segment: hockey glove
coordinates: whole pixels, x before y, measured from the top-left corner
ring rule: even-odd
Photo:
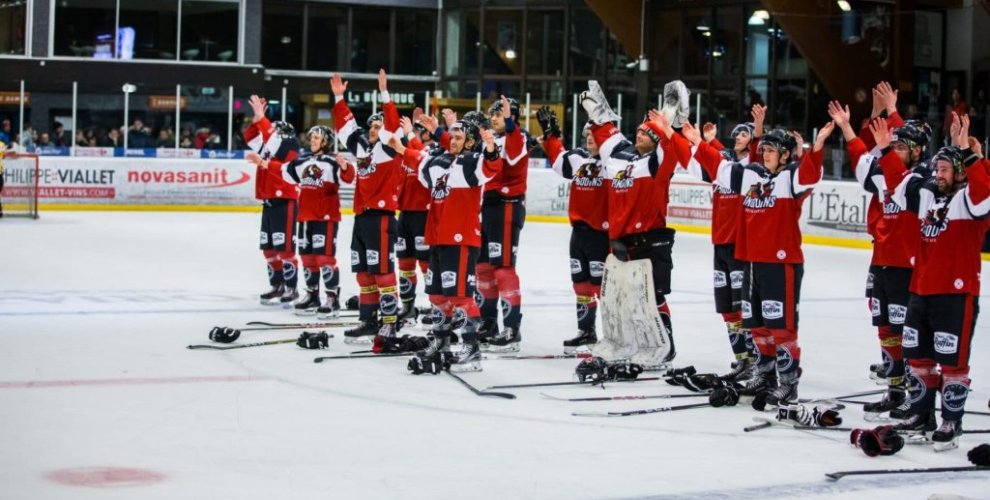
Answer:
[[[536,111],[536,113],[538,122],[543,132],[544,139],[553,136],[559,138],[561,135],[561,131],[557,117],[554,111],[547,106],[543,106]]]
[[[709,402],[713,407],[734,406],[739,402],[740,397],[736,389],[731,386],[723,386],[715,389],[709,396]]]
[[[666,378],[666,382],[671,385],[681,385],[672,379],[674,376],[681,375],[692,375],[696,373],[696,369],[691,365],[681,368],[676,368],[670,369],[664,373],[664,377]]]
[[[427,373],[436,375],[444,370],[449,369],[450,363],[449,352],[441,351],[430,357],[413,356],[407,364],[407,370],[416,375]]]
[[[347,310],[359,310],[359,300],[357,295],[353,295],[346,300],[345,306]]]
[[[753,409],[757,411],[765,411],[767,403],[767,397],[770,393],[769,389],[755,393],[753,400],[751,404]]]
[[[778,409],[777,421],[792,421],[804,426],[817,427],[831,427],[840,425],[842,420],[837,411],[831,408],[820,406],[816,406],[810,410],[803,405],[797,404],[779,406]]]
[[[412,336],[404,335],[402,338],[402,343],[400,347],[400,352],[415,352],[429,348],[430,342],[426,337],[418,336]]]
[[[610,380],[622,379],[627,380],[636,379],[643,370],[641,365],[633,363],[628,361],[608,366],[607,375],[607,379]]]
[[[880,455],[892,455],[898,451],[904,446],[904,439],[889,425],[876,427],[875,429],[854,429],[850,435],[850,441],[862,450],[867,456],[874,457]]]
[[[241,334],[240,330],[234,329],[227,327],[215,327],[210,331],[209,336],[210,340],[222,343],[231,343],[237,340]]]
[[[704,392],[712,390],[723,385],[715,374],[691,374],[689,375],[681,373],[674,376],[667,380],[674,385],[679,385],[693,392]]]
[[[329,335],[324,331],[320,332],[303,332],[296,342],[298,346],[307,349],[328,349]]]
[[[990,466],[990,444],[982,444],[969,451],[967,456],[971,463],[978,466]]]

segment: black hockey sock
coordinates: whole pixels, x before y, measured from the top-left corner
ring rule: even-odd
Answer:
[[[293,289],[297,288],[298,276],[296,267],[295,258],[283,261],[282,272],[283,281],[288,288]]]
[[[326,291],[336,291],[339,286],[339,274],[335,266],[324,265],[320,268],[322,273],[322,278]]]
[[[521,322],[521,305],[511,305],[507,303],[501,304],[503,316],[503,325],[506,327],[511,327],[518,330]]]
[[[582,297],[578,297],[577,308],[577,318],[578,328],[581,330],[591,330],[595,329],[597,310],[597,303],[593,300],[588,303],[582,303]]]
[[[271,263],[268,263],[266,267],[267,267],[267,271],[270,285],[275,288],[283,284],[283,275],[281,270],[276,270]]]
[[[731,348],[735,356],[736,360],[746,359],[752,357],[752,341],[748,330],[742,330],[739,324],[732,322],[726,322]],[[749,345],[747,345],[747,337],[749,337]]]
[[[497,319],[499,312],[499,306],[500,300],[498,296],[491,298],[484,298],[480,306],[480,314],[481,318],[490,319]]]
[[[305,283],[306,288],[308,291],[315,292],[319,291],[320,275],[320,271],[318,267],[311,268],[305,267],[303,272]]]

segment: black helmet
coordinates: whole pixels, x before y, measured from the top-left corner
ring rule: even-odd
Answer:
[[[779,151],[786,150],[793,156],[797,147],[797,142],[794,136],[789,132],[783,129],[773,129],[761,137],[759,145],[761,149],[765,146],[773,147]]]
[[[730,135],[731,138],[734,142],[739,133],[746,132],[752,137],[754,133],[755,127],[752,122],[743,122],[745,123],[740,123],[733,128]]]
[[[520,109],[519,104],[517,100],[513,98],[506,98],[509,104],[510,110],[510,115],[516,118],[520,117]],[[488,110],[488,117],[496,113],[502,113],[502,108],[501,99],[496,99],[490,106]]]
[[[893,131],[893,137],[891,142],[903,142],[910,148],[917,146],[921,146],[923,150],[930,140],[932,135],[931,127],[925,122],[918,120],[909,120]]]
[[[379,112],[369,116],[366,122],[367,127],[371,127],[374,121],[378,121],[384,123],[384,118],[383,113]]]
[[[276,121],[272,123],[275,133],[279,135],[280,137],[285,138],[289,137],[294,138],[296,137],[296,133],[294,127],[290,123],[283,121]]]
[[[477,125],[473,122],[462,119],[454,123],[449,129],[450,133],[456,130],[460,130],[465,133],[467,138],[471,138],[476,142],[480,140],[480,131]]]
[[[963,152],[958,146],[944,146],[934,156],[932,160],[933,167],[937,165],[937,161],[942,160],[949,162],[956,173],[960,173],[965,172]]]
[[[465,113],[462,119],[473,123],[479,128],[490,128],[490,123],[488,117],[482,113],[477,111],[470,111]]]
[[[315,134],[316,135],[324,139],[324,142],[322,150],[325,151],[330,149],[336,137],[329,127],[322,125],[317,125],[310,128],[306,136],[311,140]]]

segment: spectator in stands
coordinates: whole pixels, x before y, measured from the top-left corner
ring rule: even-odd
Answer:
[[[210,129],[206,127],[202,127],[197,130],[194,139],[194,144],[197,149],[204,149],[206,141],[210,134]]]
[[[50,140],[50,135],[47,133],[41,133],[36,145],[37,148],[45,148],[52,147],[53,145]]]
[[[59,147],[68,147],[69,143],[68,139],[65,135],[64,125],[60,122],[56,121],[54,123],[54,127],[50,135],[52,145]]]
[[[204,144],[204,149],[218,150],[223,149],[222,141],[219,135],[215,132],[210,132]]]
[[[193,148],[196,146],[195,145],[192,141],[191,137],[187,136],[181,138],[180,143],[180,148]]]
[[[86,133],[81,130],[75,132],[75,145],[78,146],[85,147],[89,146],[89,142],[86,137]]]
[[[0,125],[0,142],[3,142],[5,146],[9,146],[11,142],[11,123],[9,119],[4,119]]]
[[[952,119],[952,114],[954,113],[958,116],[966,116],[969,112],[969,108],[968,104],[962,96],[958,88],[953,88],[951,92],[949,104],[946,107],[944,130],[949,130]]]
[[[123,142],[121,136],[120,130],[115,127],[109,130],[107,134],[105,143],[103,145],[106,147],[112,147],[114,148],[123,147]]]
[[[132,124],[131,128],[127,132],[128,148],[142,148],[151,147],[151,140],[149,135],[146,131],[143,122],[139,119],[135,119]]]
[[[970,108],[971,124],[971,135],[980,139],[986,139],[988,106],[990,103],[987,98],[986,89],[982,88],[978,90]]]
[[[175,140],[169,128],[163,128],[158,135],[157,147],[162,148],[175,147]]]
[[[37,133],[30,124],[26,124],[25,128],[22,132],[19,137],[19,144],[23,150],[28,151],[32,148],[34,148],[36,143]]]

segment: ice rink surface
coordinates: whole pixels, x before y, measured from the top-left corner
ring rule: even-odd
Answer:
[[[477,397],[448,376],[409,375],[404,357],[312,363],[314,356],[349,352],[338,329],[329,351],[308,351],[291,344],[224,351],[189,351],[185,345],[209,343],[207,332],[215,325],[238,327],[249,321],[300,321],[288,312],[258,305],[257,294],[267,288],[263,258],[256,248],[259,215],[233,213],[43,212],[39,221],[3,219],[0,228],[0,499],[34,499],[515,498],[886,498],[904,500],[938,494],[990,499],[990,473],[884,476],[828,482],[823,473],[840,470],[968,465],[966,450],[990,439],[990,435],[965,435],[958,450],[937,454],[928,446],[908,446],[892,457],[870,458],[850,445],[844,432],[803,432],[778,428],[742,433],[758,414],[747,405],[607,419],[570,416],[571,412],[636,409],[704,401],[693,399],[576,403],[542,399],[539,388],[514,390],[516,401]],[[867,376],[868,365],[879,360],[878,343],[862,294],[870,252],[805,245],[806,264],[801,307],[802,397],[825,397],[879,388]],[[528,222],[522,234],[519,263],[523,294],[523,354],[554,354],[576,328],[567,254],[569,226]],[[672,306],[678,366],[693,364],[701,371],[726,372],[731,357],[726,332],[711,299],[711,246],[707,236],[681,233],[675,243]],[[571,380],[575,359],[526,361],[486,360],[483,372],[463,374],[475,386]],[[969,409],[987,411],[990,382],[988,318],[979,318],[973,348]],[[656,381],[595,387],[543,388],[555,396],[682,394],[686,391]],[[338,244],[345,297],[357,291],[348,263],[351,219],[345,217]],[[239,343],[295,337],[299,331],[244,332]],[[842,411],[846,424],[866,427],[859,406]],[[971,415],[964,419],[965,428],[990,428],[990,417]]]

